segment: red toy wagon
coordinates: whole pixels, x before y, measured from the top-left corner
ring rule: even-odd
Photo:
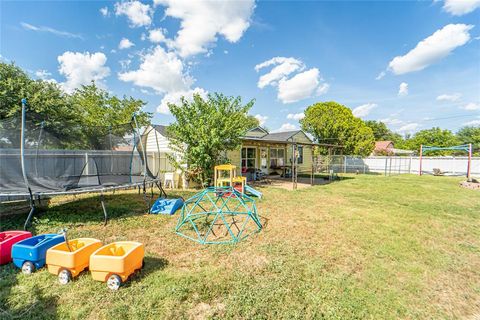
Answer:
[[[6,231],[4,232],[0,232],[0,264],[4,264],[8,263],[12,261],[11,254],[11,249],[14,244],[20,241],[30,237],[33,235],[27,231]]]

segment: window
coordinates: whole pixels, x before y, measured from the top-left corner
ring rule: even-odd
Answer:
[[[256,167],[256,148],[252,147],[243,147],[241,153],[241,160],[242,172],[247,172],[247,169],[255,169]]]
[[[284,165],[284,149],[282,148],[271,148],[270,151],[270,168],[276,168],[280,167]]]
[[[298,162],[296,163],[300,164],[303,164],[303,146],[297,146],[297,152]]]
[[[303,146],[299,146],[297,145],[296,155],[297,159],[297,164],[303,164]],[[294,161],[293,160],[293,157],[290,157],[290,162]]]

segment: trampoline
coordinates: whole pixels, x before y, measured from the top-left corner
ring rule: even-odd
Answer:
[[[160,181],[159,148],[157,133],[151,126],[141,130],[134,115],[129,123],[111,126],[79,126],[74,123],[53,123],[46,117],[28,112],[25,98],[22,102],[22,112],[20,116],[0,120],[0,202],[23,200],[29,200],[30,211],[23,227],[27,229],[38,203],[43,199],[61,195],[72,195],[84,193],[99,193],[105,224],[108,218],[104,200],[104,193],[114,190],[136,188],[142,191],[148,208],[154,195],[153,188],[158,188],[161,196],[166,196]],[[147,188],[151,188],[151,195],[147,195]]]

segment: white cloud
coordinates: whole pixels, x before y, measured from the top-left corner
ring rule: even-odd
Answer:
[[[404,96],[408,95],[408,84],[404,82],[402,82],[399,87],[398,96]]]
[[[137,27],[148,26],[151,24],[152,20],[151,16],[153,12],[152,8],[148,5],[135,0],[136,1],[132,1],[120,2],[115,3],[115,14],[118,16],[123,15],[127,16],[131,27]]]
[[[377,76],[375,79],[375,80],[379,80],[383,78],[386,74],[386,73],[385,71],[381,71]]]
[[[293,124],[289,123],[283,123],[280,128],[270,131],[273,133],[278,132],[282,132],[298,130],[298,127]]]
[[[450,24],[438,30],[430,36],[418,43],[416,47],[403,56],[398,56],[389,62],[389,68],[393,73],[398,75],[421,70],[449,55],[455,48],[462,46],[470,40],[469,30],[473,28],[473,25],[459,24]]]
[[[207,97],[208,92],[202,88],[196,88],[192,90],[180,91],[165,94],[160,104],[157,108],[157,112],[164,114],[170,114],[170,111],[167,104],[178,104],[181,102],[181,98],[184,97],[188,101],[193,101],[193,94],[199,94],[203,98]]]
[[[195,80],[185,72],[183,62],[172,52],[166,52],[162,47],[158,46],[150,52],[144,55],[138,70],[119,73],[119,79],[126,82],[132,82],[136,85],[142,87],[150,88],[161,94],[165,93],[184,92],[188,91]]]
[[[278,84],[278,81],[284,78],[293,72],[298,71],[305,69],[303,62],[294,58],[279,57],[275,57],[271,59],[259,64],[255,65],[255,71],[258,72],[262,69],[270,66],[275,65],[268,73],[261,76],[258,81],[257,86],[261,89],[268,85],[274,85]]]
[[[180,28],[171,46],[178,51],[181,56],[185,57],[201,53],[206,53],[209,46],[217,41],[217,36],[220,35],[233,44],[239,40],[250,25],[250,18],[253,13],[255,6],[254,0],[234,1],[190,1],[168,0],[154,0],[154,5],[161,5],[166,7],[164,14],[170,17],[180,19]]]
[[[439,101],[446,101],[453,102],[457,101],[461,98],[461,94],[460,93],[456,93],[454,94],[444,94],[437,96],[436,100]]]
[[[480,0],[445,0],[443,8],[445,11],[451,14],[456,16],[460,16],[471,12],[480,7]]]
[[[401,120],[396,118],[387,118],[378,120],[388,125],[400,125],[404,123],[405,122]]]
[[[305,116],[306,115],[302,112],[303,113],[289,114],[287,115],[287,119],[297,120],[298,121],[304,118]]]
[[[259,121],[259,125],[262,126],[265,124],[268,118],[268,116],[265,116],[258,114],[257,113],[254,117]]]
[[[99,10],[101,14],[105,17],[109,15],[109,12],[108,7],[103,7]]]
[[[416,130],[419,126],[419,124],[417,123],[409,123],[402,126],[398,129],[396,130],[397,132],[406,133],[410,133]]]
[[[38,70],[34,73],[36,77],[44,81],[50,82],[53,83],[57,83],[57,81],[55,79],[51,78],[49,78],[52,74],[46,70],[41,69],[39,70]]]
[[[480,120],[474,120],[470,121],[463,123],[464,126],[480,126]]]
[[[59,36],[63,37],[72,38],[83,39],[83,38],[80,34],[76,34],[65,31],[58,30],[50,27],[44,26],[36,26],[23,22],[21,22],[21,26],[26,30],[38,32],[45,32],[53,34]]]
[[[166,30],[161,28],[157,28],[159,29],[153,29],[149,31],[149,35],[148,37],[151,42],[155,43],[159,43],[167,41],[165,36]]]
[[[480,105],[479,103],[475,103],[471,102],[472,103],[469,103],[463,107],[463,109],[471,111],[478,110],[480,110]]]
[[[268,67],[275,66],[267,73],[260,77],[257,86],[261,89],[269,85],[277,88],[277,98],[284,103],[292,103],[316,95],[320,95],[325,93],[329,90],[329,85],[323,81],[317,68],[312,68],[303,72],[305,66],[303,62],[295,58],[275,57],[254,66],[257,72]]]
[[[102,80],[110,74],[110,69],[105,64],[108,58],[101,52],[92,53],[86,52],[84,53],[67,51],[60,55],[57,59],[60,65],[59,68],[59,73],[65,76],[66,81],[60,84],[66,92],[70,92],[82,85],[89,84],[93,79],[100,87],[105,86]]]
[[[40,69],[35,72],[35,76],[40,79],[44,80],[48,78],[48,77],[52,75],[51,73],[46,70],[44,70]]]
[[[128,39],[123,37],[119,43],[118,47],[120,50],[125,49],[131,48],[131,47],[135,45],[135,44]]]
[[[368,103],[359,106],[352,110],[353,115],[356,117],[364,117],[368,115],[373,109],[377,107],[377,104],[373,103]]]
[[[320,83],[321,80],[318,68],[313,68],[306,71],[297,74],[289,79],[284,78],[279,81],[278,88],[278,93],[277,97],[284,103],[290,103],[302,100],[310,97],[313,95],[319,95],[325,93],[328,89],[328,84]]]

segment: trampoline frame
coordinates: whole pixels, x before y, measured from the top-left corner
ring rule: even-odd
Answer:
[[[104,216],[104,225],[106,225],[108,220],[108,214],[106,209],[104,193],[109,191],[124,190],[138,187],[140,192],[140,187],[143,191],[143,196],[147,206],[147,212],[150,208],[154,194],[153,189],[154,185],[160,190],[160,196],[168,197],[162,186],[160,178],[147,179],[147,150],[144,148],[142,138],[139,133],[139,129],[135,114],[132,115],[132,120],[135,125],[134,130],[136,135],[138,134],[139,140],[142,150],[142,154],[141,158],[143,169],[143,181],[139,182],[132,182],[130,172],[130,183],[118,185],[110,186],[99,185],[94,187],[85,187],[62,191],[54,191],[32,192],[25,168],[25,128],[27,103],[26,99],[22,99],[21,125],[21,135],[20,154],[21,166],[23,178],[27,191],[25,192],[0,193],[0,196],[9,197],[23,197],[28,199],[30,210],[23,227],[26,231],[36,210],[36,201],[40,202],[43,197],[50,197],[64,195],[74,195],[88,193],[100,193],[100,200],[102,209]],[[151,196],[147,197],[147,190],[149,186],[151,189]],[[132,158],[136,148],[138,153],[138,149],[135,145],[132,151]]]

